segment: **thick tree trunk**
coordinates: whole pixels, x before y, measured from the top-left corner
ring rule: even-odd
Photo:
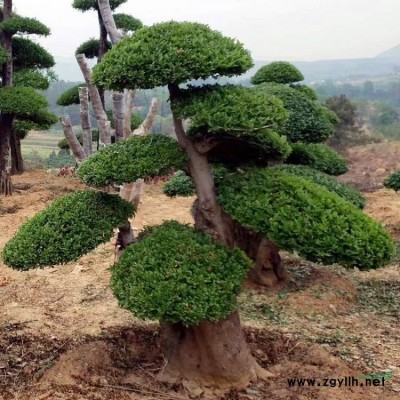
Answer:
[[[209,322],[204,322],[196,326],[186,327],[179,323],[173,324],[161,323],[161,340],[167,364],[159,376],[161,380],[173,383],[185,380],[194,381],[201,385],[220,387],[230,387],[245,388],[250,382],[271,377],[271,374],[259,366],[251,354],[246,343],[241,327],[238,313],[236,312],[226,319],[215,323]]]
[[[107,31],[105,26],[101,15],[100,10],[97,11],[98,15],[98,18],[100,30],[99,42],[98,63],[100,63],[108,49],[107,46]],[[104,109],[105,109],[105,107],[104,90],[100,89],[99,88],[99,93],[102,104]]]
[[[145,135],[150,132],[159,109],[159,101],[157,98],[153,98],[147,115],[145,119],[142,124],[138,128],[133,131],[133,135],[141,136]]]
[[[111,8],[108,0],[98,0],[99,11],[101,15],[103,23],[110,37],[112,44],[118,43],[123,37],[116,27]]]
[[[124,108],[125,104],[124,99],[124,95],[121,93],[114,93],[112,97],[113,101],[113,113],[115,133],[115,141],[118,142],[124,140]]]
[[[64,135],[75,158],[77,163],[80,163],[86,159],[86,155],[83,149],[74,132],[73,133],[73,128],[70,119],[68,115],[66,115],[59,119],[63,127]]]
[[[21,141],[17,133],[13,131],[11,133],[10,139],[11,161],[11,174],[13,175],[18,174],[22,174],[24,171],[24,165],[23,161],[21,145]]]
[[[107,145],[111,144],[110,123],[109,123],[107,115],[104,110],[104,109],[99,93],[98,89],[92,82],[92,73],[91,69],[88,64],[86,58],[84,54],[77,54],[76,58],[81,69],[83,75],[88,87],[90,97],[95,114],[99,129],[100,137],[103,144],[107,146]]]
[[[92,137],[92,131],[89,113],[89,95],[87,86],[79,88],[80,108],[80,117],[82,130],[83,146],[84,152],[87,158],[92,154],[93,150]]]
[[[175,130],[179,144],[185,151],[189,157],[189,169],[195,185],[198,199],[198,211],[201,215],[196,222],[196,227],[209,234],[220,242],[231,248],[233,244],[233,239],[231,229],[224,216],[223,210],[217,201],[216,196],[214,180],[208,160],[207,155],[199,153],[191,141],[187,138],[182,121],[177,115],[173,113],[173,118]],[[176,85],[169,85],[170,98],[173,100],[175,97],[179,97],[180,88]]]
[[[11,138],[13,117],[9,115],[4,115],[2,114],[0,118],[0,195],[11,195],[12,193],[11,177],[8,168],[8,162],[10,150],[10,142]],[[12,52],[12,35],[4,32],[0,28],[0,43],[8,58],[7,62],[3,64],[1,72],[2,84],[3,87],[8,87],[12,86],[13,71]],[[3,3],[1,13],[1,22],[8,20],[12,13],[13,4],[12,0],[4,0]]]

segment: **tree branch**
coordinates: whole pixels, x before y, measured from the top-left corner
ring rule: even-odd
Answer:
[[[140,127],[135,130],[134,129],[133,135],[142,136],[148,134],[153,124],[159,109],[159,101],[157,98],[153,98],[147,115]]]
[[[115,140],[116,142],[121,141],[124,139],[124,95],[121,93],[114,93],[112,97],[113,101],[113,113],[115,132]]]
[[[117,28],[113,17],[111,8],[108,0],[98,0],[98,4],[99,10],[103,20],[103,22],[110,37],[112,44],[118,43],[124,36],[119,32]]]
[[[71,122],[69,117],[70,116],[66,115],[62,117],[61,116],[60,121],[63,127],[65,137],[75,158],[78,163],[80,163],[86,159],[86,155],[73,130]]]
[[[129,138],[132,134],[131,127],[131,117],[134,105],[133,101],[136,95],[136,90],[127,90],[125,94],[125,103],[124,124],[124,139],[125,139]]]
[[[86,58],[84,54],[77,54],[76,58],[88,87],[90,97],[96,117],[97,122],[98,124],[101,141],[106,145],[111,144],[111,140],[110,125],[108,118],[104,110],[101,99],[98,89],[92,82],[92,73],[91,69],[88,64]]]
[[[93,153],[92,144],[92,133],[90,120],[89,113],[89,92],[87,87],[79,87],[80,111],[80,117],[82,129],[83,143],[83,148],[86,155],[88,157]]]

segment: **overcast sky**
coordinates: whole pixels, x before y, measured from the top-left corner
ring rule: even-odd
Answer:
[[[239,40],[251,51],[255,60],[289,60],[308,61],[315,60],[372,57],[385,50],[400,43],[400,0],[148,0],[129,0],[117,10],[140,18],[147,26],[159,21],[176,20],[198,21],[209,24],[211,27]],[[48,38],[39,40],[55,56],[73,56],[78,45],[88,38],[98,36],[98,28],[96,15],[92,10],[83,14],[72,8],[72,0],[13,0],[19,14],[38,18],[52,29],[52,35]]]

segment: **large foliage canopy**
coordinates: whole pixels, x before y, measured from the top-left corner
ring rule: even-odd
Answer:
[[[338,263],[348,267],[356,266],[362,269],[376,268],[387,264],[390,260],[394,250],[392,239],[382,226],[360,211],[346,200],[318,185],[305,179],[280,171],[273,171],[267,168],[229,174],[219,183],[219,201],[227,212],[240,223],[253,229],[276,243],[284,249],[297,252],[308,260],[326,263]]]
[[[240,290],[247,271],[253,263],[238,249],[232,250],[215,241],[209,236],[189,226],[173,221],[169,221],[157,227],[151,227],[140,241],[126,249],[112,273],[112,289],[122,307],[132,311],[136,317],[154,319],[171,323],[180,322],[187,326],[195,325],[203,321],[217,321],[230,315],[236,308],[236,296]]]
[[[113,236],[113,229],[124,224],[126,220],[135,213],[132,205],[116,196],[94,191],[78,191],[55,200],[46,210],[37,214],[22,226],[17,233],[6,245],[3,251],[3,258],[6,265],[22,270],[27,270],[31,268],[47,266],[74,261],[95,248],[100,244],[108,241]]]
[[[240,43],[233,39],[225,37],[220,33],[212,30],[207,26],[199,23],[170,21],[139,29],[132,37],[125,37],[107,53],[100,64],[95,68],[93,76],[94,81],[99,87],[117,90],[140,88],[146,89],[171,84],[179,84],[194,79],[206,79],[211,77],[240,75],[253,65],[250,54]]]
[[[0,23],[0,27],[3,31],[13,35],[18,33],[21,34],[34,34],[44,36],[50,35],[50,29],[45,25],[36,19],[34,18],[23,17],[14,13],[9,19]]]

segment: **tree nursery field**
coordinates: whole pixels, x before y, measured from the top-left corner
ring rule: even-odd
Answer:
[[[188,382],[178,385],[160,383],[155,378],[163,364],[159,346],[159,329],[157,324],[136,319],[131,313],[120,308],[109,287],[110,271],[115,261],[114,242],[110,240],[76,262],[25,272],[13,271],[0,262],[0,398],[6,399],[224,399],[342,399],[397,399],[400,394],[400,354],[398,346],[400,338],[400,272],[396,259],[391,266],[367,272],[311,263],[288,253],[283,256],[290,274],[289,283],[271,290],[248,287],[239,296],[240,312],[245,328],[245,334],[253,355],[273,376],[244,390],[211,390]],[[14,196],[0,199],[0,249],[15,233],[21,224],[60,196],[83,187],[75,178],[54,176],[45,171],[35,170],[14,178],[17,191]],[[132,223],[138,229],[170,219],[175,219],[183,223],[193,223],[190,211],[194,198],[169,198],[162,193],[161,184],[148,184],[145,189],[138,212]],[[384,190],[367,193],[367,212],[387,224],[396,237],[400,228],[400,202],[395,192]],[[288,387],[287,378],[337,378],[371,374],[388,377],[385,387]]]

